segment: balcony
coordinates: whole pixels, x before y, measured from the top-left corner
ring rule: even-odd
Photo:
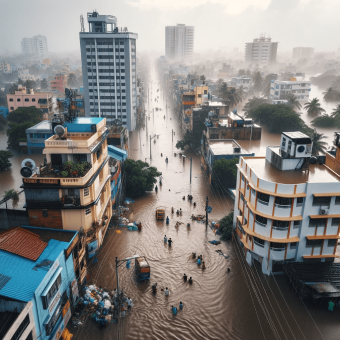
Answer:
[[[73,196],[66,195],[62,197],[62,201],[64,205],[65,206],[80,206],[80,197],[75,195]]]

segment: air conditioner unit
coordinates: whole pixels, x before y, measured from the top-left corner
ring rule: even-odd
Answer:
[[[328,213],[328,209],[320,208],[319,213],[319,215],[327,215]]]

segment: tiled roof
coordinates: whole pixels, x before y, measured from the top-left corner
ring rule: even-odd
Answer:
[[[0,235],[0,249],[23,257],[31,260],[36,261],[47,246],[48,244],[40,239],[39,235],[19,227],[10,230]]]

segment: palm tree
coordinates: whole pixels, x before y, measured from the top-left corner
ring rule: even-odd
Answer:
[[[231,108],[235,106],[242,101],[243,98],[242,97],[239,89],[235,89],[234,87],[228,87],[226,83],[224,82],[220,88],[219,95],[222,99],[227,100],[229,100],[230,105],[230,109]],[[242,90],[243,92],[243,87]]]
[[[321,109],[320,103],[318,98],[313,98],[312,100],[306,103],[305,102],[304,108],[307,112],[308,114],[313,115],[318,115],[326,111],[322,108]]]
[[[338,104],[333,110],[331,114],[332,117],[335,118],[340,118],[340,104]]]
[[[259,93],[262,89],[263,85],[263,77],[262,77],[260,72],[258,71],[257,71],[253,73],[252,77],[253,83],[253,87],[255,91],[255,92]]]
[[[289,97],[288,102],[292,107],[295,111],[295,109],[300,110],[302,107],[301,103],[300,103],[294,95],[293,95]]]
[[[328,145],[329,144],[321,140],[327,137],[323,134],[321,133],[316,133],[318,132],[314,129],[313,133],[310,136],[311,139],[313,144],[312,150],[312,154],[314,155],[318,155],[320,151],[324,153],[326,150],[326,145]]]
[[[228,94],[228,86],[226,82],[220,82],[217,89],[218,95],[218,96],[222,98],[226,98]]]
[[[237,89],[237,92],[240,98],[240,102],[241,101],[246,97],[246,91],[245,93],[244,89],[242,85]]]
[[[244,106],[242,110],[243,112],[244,110],[246,118],[248,116],[249,116],[251,110],[254,109],[260,105],[264,104],[268,104],[269,102],[270,101],[266,99],[261,97],[261,98],[253,96],[255,97],[248,99],[247,103]]]

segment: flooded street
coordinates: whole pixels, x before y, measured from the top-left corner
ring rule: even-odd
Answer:
[[[153,67],[150,78],[150,106],[146,109],[149,116],[147,126],[130,134],[130,158],[150,161],[150,135],[159,135],[155,142],[151,142],[152,156],[151,165],[156,166],[163,176],[163,183],[158,192],[149,193],[130,205],[130,220],[140,220],[143,225],[141,232],[118,228],[123,232],[117,233],[115,229],[109,230],[97,257],[99,262],[89,264],[89,282],[111,289],[116,288],[115,257],[122,259],[136,254],[147,257],[151,268],[151,279],[140,283],[136,280],[133,262],[128,270],[123,264],[119,269],[120,287],[134,300],[134,307],[117,323],[101,328],[90,318],[82,325],[71,330],[76,339],[338,339],[340,334],[338,311],[330,314],[325,307],[314,309],[308,303],[300,301],[282,276],[264,277],[257,266],[250,267],[245,263],[241,248],[231,241],[215,246],[207,241],[217,239],[211,229],[200,223],[189,220],[192,214],[204,214],[205,198],[209,195],[209,204],[213,209],[209,219],[220,219],[232,210],[233,204],[230,198],[210,189],[207,177],[200,169],[200,157],[185,151],[186,156],[193,157],[192,182],[190,186],[190,161],[173,155],[178,152],[174,145],[182,136],[177,117],[170,108],[166,109],[162,90],[157,92],[159,81],[158,75]],[[278,144],[279,136],[262,133],[262,141],[251,142],[257,155],[268,145]],[[171,224],[155,220],[155,209],[164,205]],[[192,251],[202,255],[207,268],[203,271],[191,257]],[[181,300],[185,308],[174,317],[171,312],[171,305],[178,305]],[[195,208],[187,200],[183,201],[182,196],[192,195],[197,204]],[[171,215],[171,207],[183,209],[183,216]],[[171,248],[164,244],[163,239],[165,234],[174,241]],[[182,277],[184,273],[193,278],[193,284],[184,283]],[[151,285],[157,281],[159,290],[155,296],[151,292]],[[169,287],[170,296],[166,297],[160,288]],[[230,256],[226,259],[217,253],[217,248]],[[176,221],[183,222],[177,231],[174,226]],[[152,112],[157,107],[163,110]],[[175,133],[172,142],[172,128]],[[164,162],[167,155],[169,163]]]

